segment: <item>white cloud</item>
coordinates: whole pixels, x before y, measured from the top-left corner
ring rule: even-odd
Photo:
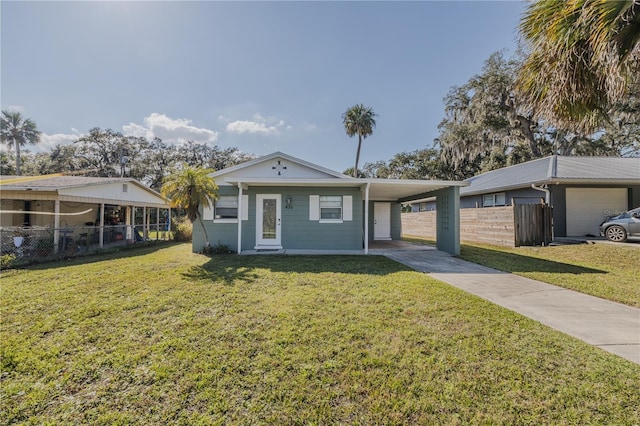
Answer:
[[[269,135],[278,134],[278,129],[274,126],[268,126],[262,122],[247,121],[239,120],[238,121],[234,121],[227,124],[226,129],[229,133],[245,134],[243,133],[260,134]]]
[[[123,128],[123,134],[129,136],[140,137],[144,137],[149,139],[153,139],[153,132],[149,129],[141,125],[133,123],[128,124],[130,125],[125,125],[121,128]]]
[[[71,134],[65,134],[59,133],[50,135],[42,133],[40,137],[40,142],[38,145],[41,151],[42,149],[49,150],[53,148],[57,145],[65,145],[70,144],[82,136],[82,135],[77,133]]]
[[[123,126],[123,133],[127,135],[143,137],[150,139],[157,137],[170,144],[183,143],[190,140],[200,143],[214,142],[218,139],[219,133],[205,128],[194,127],[191,120],[185,118],[173,119],[163,114],[153,113],[144,118],[144,125],[132,123]]]
[[[58,145],[68,145],[72,143],[83,135],[79,133],[67,134],[59,133],[50,135],[43,132],[40,135],[40,141],[36,144],[28,144],[21,147],[21,151],[28,151],[34,153],[49,152]],[[8,151],[10,149],[3,143],[0,147],[0,151]],[[10,150],[14,152],[14,146]]]
[[[255,113],[253,117],[254,120],[258,122],[266,123],[267,121],[261,114],[257,113]]]
[[[233,120],[225,116],[221,115],[217,118],[227,123],[225,129],[228,133],[243,134],[279,135],[281,135],[279,129],[283,128],[287,130],[291,129],[292,127],[286,125],[285,121],[274,116],[265,116],[260,113],[254,113],[250,120]]]

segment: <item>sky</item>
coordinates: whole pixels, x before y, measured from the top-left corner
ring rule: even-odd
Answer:
[[[59,143],[70,143],[94,127],[119,131],[128,135],[158,137],[173,145],[191,140],[259,155],[280,151],[340,172],[354,165],[358,137],[347,137],[341,115],[352,105],[363,103],[377,113],[375,132],[363,142],[360,164],[391,159],[396,153],[432,147],[445,112],[443,99],[452,87],[462,85],[481,71],[483,63],[494,51],[503,50],[509,56],[516,50],[518,23],[527,3],[514,1],[326,2],[268,2],[166,1],[110,2],[0,1],[1,36],[0,103],[3,110],[18,111],[34,121],[43,134],[39,145],[31,151],[47,151]]]

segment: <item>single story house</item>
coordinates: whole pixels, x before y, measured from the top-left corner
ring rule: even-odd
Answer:
[[[400,239],[402,234],[400,217],[402,204],[420,194],[428,193],[435,197],[439,206],[437,243],[440,250],[455,254],[459,253],[458,205],[459,199],[459,188],[468,184],[462,182],[415,180],[357,179],[280,152],[276,152],[211,174],[219,187],[219,197],[211,207],[203,207],[201,212],[211,245],[225,244],[238,253],[250,251],[305,250],[347,250],[368,253],[370,241]],[[193,251],[200,251],[206,243],[204,233],[200,232],[196,223],[193,235]]]
[[[146,234],[149,229],[166,230],[170,213],[169,202],[158,193],[132,178],[119,178],[68,176],[58,174],[39,176],[0,176],[0,230],[3,254],[19,242],[21,249],[29,249],[29,243],[33,244],[45,234],[52,239],[52,250],[56,252],[61,248],[92,245],[96,248],[118,242],[136,241],[136,231]]]
[[[544,202],[553,207],[553,233],[555,237],[597,236],[599,232],[598,226],[607,217],[640,206],[640,158],[560,156],[555,155],[484,173],[465,180],[469,185],[460,189],[460,205],[461,209],[476,208],[488,208],[515,204],[538,203]],[[435,201],[431,196],[411,202],[412,212],[436,210]]]

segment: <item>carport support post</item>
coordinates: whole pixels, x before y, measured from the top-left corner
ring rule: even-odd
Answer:
[[[453,186],[436,191],[436,243],[437,249],[448,253],[452,255],[460,255],[460,202],[459,187]]]
[[[366,183],[365,191],[364,214],[364,255],[368,254],[369,234],[369,198],[370,182]]]
[[[243,187],[241,183],[238,183],[238,196],[237,219],[237,253],[241,255],[242,233],[242,213],[243,207],[242,203],[243,193]]]

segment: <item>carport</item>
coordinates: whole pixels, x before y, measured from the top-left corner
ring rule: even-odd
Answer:
[[[369,228],[376,225],[375,217],[370,213],[373,203],[381,201],[392,201],[402,204],[426,197],[435,197],[437,214],[436,223],[436,241],[437,249],[457,256],[460,252],[460,187],[469,186],[467,182],[427,180],[372,179],[365,179],[364,194],[365,217],[364,226],[364,243],[365,255],[369,250],[370,232]]]

